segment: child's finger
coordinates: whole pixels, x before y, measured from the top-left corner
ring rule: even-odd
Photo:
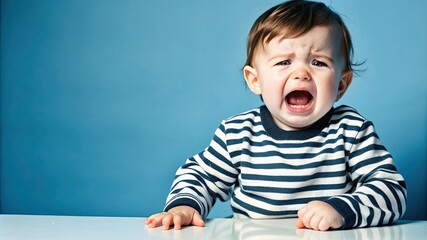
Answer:
[[[320,221],[318,225],[318,229],[321,231],[327,231],[330,227],[330,222],[327,218],[323,217]]]
[[[305,226],[303,222],[299,219],[297,219],[296,226],[296,228],[300,229],[305,228]]]
[[[193,222],[192,224],[196,226],[203,227],[204,227],[205,223],[203,219],[200,214],[196,211],[193,216]]]
[[[310,228],[317,231],[318,229],[319,231],[319,224],[322,219],[322,217],[316,214],[314,214],[310,219],[309,224]]]
[[[180,230],[183,224],[183,216],[180,214],[176,214],[173,219],[174,227],[175,230]]]
[[[305,206],[299,209],[297,213],[298,218],[301,219],[304,215],[307,209],[307,208],[306,204]]]
[[[162,221],[162,215],[160,212],[159,214],[155,214],[151,216],[146,220],[145,224],[149,226],[150,228],[154,228],[158,226],[159,226]]]
[[[158,214],[154,214],[150,216],[146,219],[146,223],[150,223],[156,218],[163,213],[156,213]]]
[[[162,224],[161,223],[163,218],[162,217],[162,213],[157,213],[159,214],[155,214],[151,216],[146,220],[145,224],[149,226],[147,227],[154,228],[155,228]]]
[[[165,214],[161,216],[162,218],[161,223],[162,221],[162,225],[164,230],[168,230],[173,223],[174,216],[171,214]]]
[[[314,212],[312,211],[307,211],[307,210],[305,207],[298,212],[298,215],[299,219],[306,228],[312,228],[311,221],[312,223],[312,219],[314,216]]]

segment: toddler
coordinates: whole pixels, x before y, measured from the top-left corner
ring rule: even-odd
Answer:
[[[202,152],[190,158],[178,169],[168,197],[164,212],[150,216],[145,223],[150,227],[162,226],[168,230],[172,225],[176,229],[189,225],[204,226],[204,220],[217,199],[225,201],[230,199],[234,218],[250,218],[257,219],[297,217],[296,227],[325,231],[329,229],[341,229],[381,225],[393,223],[404,214],[406,207],[406,187],[404,179],[397,171],[390,154],[379,140],[372,123],[349,106],[333,106],[342,97],[352,82],[353,70],[351,38],[347,28],[339,15],[322,3],[298,0],[280,4],[263,13],[256,21],[250,31],[247,44],[247,60],[243,69],[243,75],[250,90],[261,97],[265,105],[224,120],[217,129],[209,146]]]

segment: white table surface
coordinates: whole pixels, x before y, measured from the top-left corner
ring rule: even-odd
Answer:
[[[122,240],[133,239],[143,240],[148,239],[219,239],[223,240],[230,239],[260,240],[265,239],[314,239],[318,240],[343,239],[372,239],[376,240],[385,239],[426,239],[427,233],[427,221],[400,221],[396,224],[390,226],[363,228],[322,232],[304,229],[295,229],[296,219],[262,220],[238,219],[209,219],[204,227],[187,227],[181,230],[170,230],[166,231],[159,228],[151,229],[144,225],[145,218],[101,217],[50,216],[24,215],[0,215],[0,240],[25,239],[37,240],[62,239],[118,239]]]

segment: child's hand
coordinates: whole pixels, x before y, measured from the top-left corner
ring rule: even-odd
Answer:
[[[197,210],[191,207],[187,206],[176,206],[178,207],[171,208],[168,212],[164,212],[156,214],[154,214],[147,219],[145,223],[148,227],[153,228],[157,227],[162,225],[164,230],[168,230],[170,226],[174,225],[174,229],[177,230],[181,229],[182,226],[194,225],[195,226],[203,227],[205,223],[200,215]]]
[[[298,211],[298,220],[296,224],[296,228],[307,228],[321,231],[325,231],[331,228],[334,229],[340,228],[344,223],[342,216],[336,211],[333,207],[326,203],[321,201],[312,201],[303,207]]]

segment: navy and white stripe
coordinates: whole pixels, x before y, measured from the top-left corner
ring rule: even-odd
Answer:
[[[406,187],[403,177],[397,172],[390,154],[381,143],[375,131],[372,123],[360,115],[352,108],[345,106],[334,108],[320,120],[308,129],[297,131],[285,131],[275,125],[266,107],[261,107],[235,116],[223,121],[215,133],[213,140],[205,150],[189,159],[177,172],[164,210],[180,205],[192,206],[206,218],[217,198],[224,202],[231,198],[231,204],[235,218],[272,218],[295,217],[299,208],[313,200],[321,200],[330,204],[339,211],[345,220],[345,228],[380,225],[394,222],[402,216],[406,209]]]

